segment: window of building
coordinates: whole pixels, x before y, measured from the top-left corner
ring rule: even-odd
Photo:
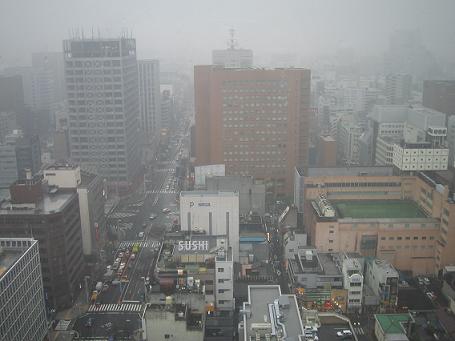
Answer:
[[[329,240],[329,243],[333,243],[333,240]]]
[[[413,239],[414,240],[418,240],[418,236],[414,236]]]
[[[216,271],[220,272],[224,272],[224,268],[218,268],[218,270]]]

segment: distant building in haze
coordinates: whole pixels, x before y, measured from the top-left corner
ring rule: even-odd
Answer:
[[[395,105],[403,104],[407,104],[411,97],[412,76],[408,74],[388,74],[386,77],[385,93],[386,99],[386,104]]]
[[[253,67],[253,51],[249,49],[240,49],[236,48],[237,43],[234,38],[234,30],[230,30],[231,38],[229,42],[229,48],[222,50],[212,50],[212,64],[226,68],[249,68]]]
[[[160,75],[160,66],[158,60],[138,60],[139,80],[139,95],[141,120],[140,120],[142,132],[143,132],[146,143],[151,143],[154,137],[158,137],[161,127],[161,112]]]

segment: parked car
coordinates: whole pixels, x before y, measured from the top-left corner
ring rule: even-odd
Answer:
[[[144,232],[139,232],[138,235],[139,238],[144,238]]]
[[[164,213],[169,213],[171,210],[168,208],[163,208],[162,211]]]

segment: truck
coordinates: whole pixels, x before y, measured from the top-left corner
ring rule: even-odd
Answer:
[[[103,287],[103,282],[97,282],[95,289],[99,292],[101,292],[101,291]]]

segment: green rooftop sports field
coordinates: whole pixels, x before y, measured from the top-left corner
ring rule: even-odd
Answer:
[[[363,201],[349,201],[331,202],[336,208],[340,217],[343,218],[419,218],[425,218],[426,216],[424,212],[418,208],[418,207],[413,201],[397,200],[367,200]]]

